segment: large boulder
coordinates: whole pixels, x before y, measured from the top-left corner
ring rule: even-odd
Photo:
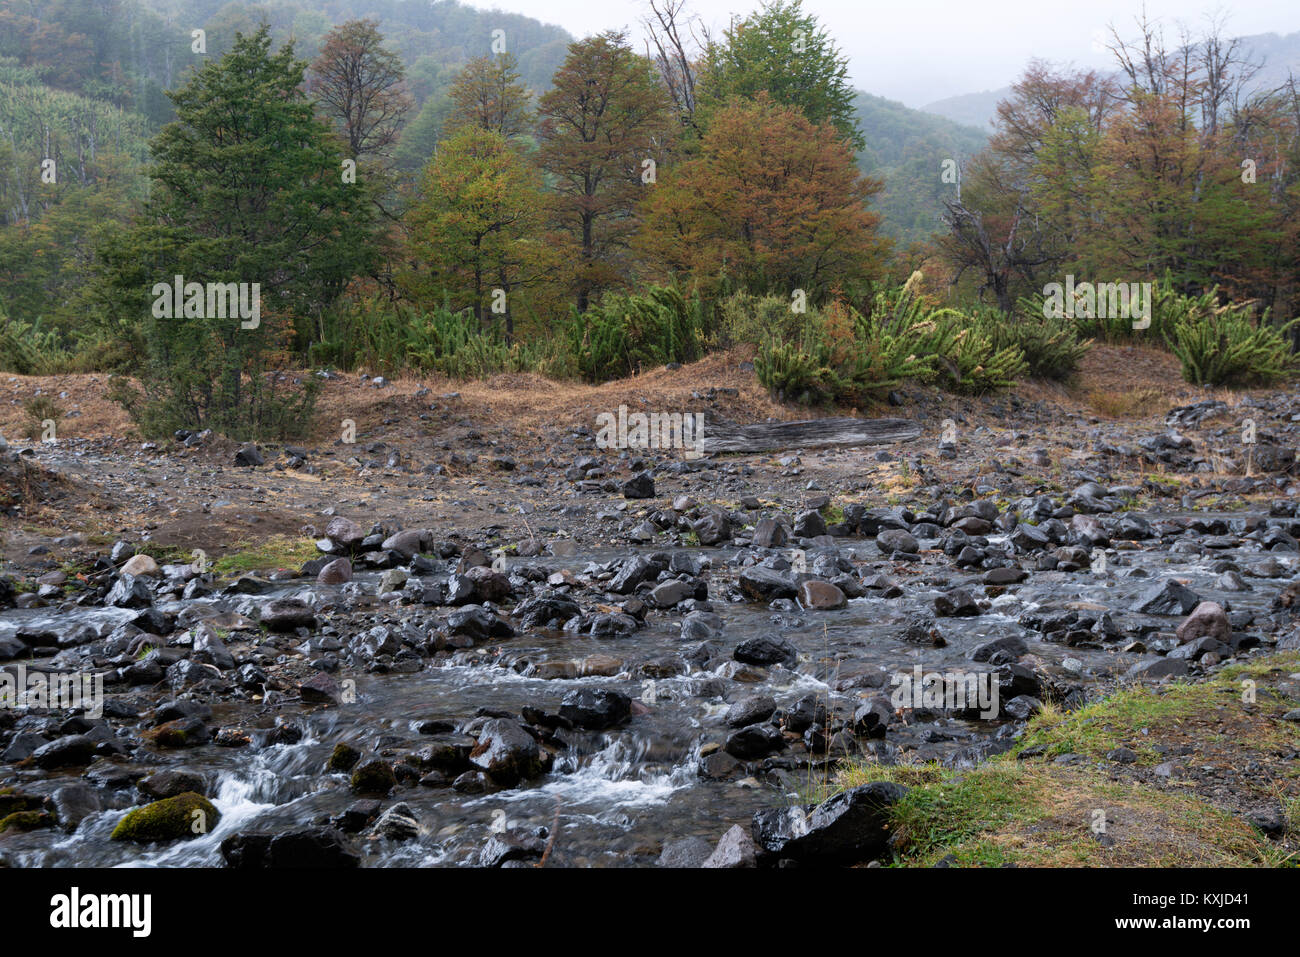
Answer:
[[[123,608],[143,608],[152,604],[153,594],[147,582],[142,579],[132,575],[123,574],[117,580],[105,598],[105,605]]]
[[[847,865],[878,857],[886,848],[890,835],[890,809],[908,790],[893,782],[873,782],[838,794],[819,805],[812,805],[765,809],[755,813],[751,830],[755,842],[769,854],[810,865]]]
[[[630,697],[615,690],[600,688],[582,688],[569,692],[561,702],[560,715],[578,727],[589,730],[603,730],[620,724],[628,718],[631,708]]]
[[[733,652],[734,659],[743,663],[768,666],[779,663],[790,664],[797,660],[798,650],[791,642],[779,636],[756,636],[740,643]]]
[[[1179,582],[1169,580],[1161,583],[1153,585],[1141,594],[1132,607],[1133,611],[1144,614],[1166,616],[1190,614],[1201,601],[1201,597]]]
[[[220,813],[204,796],[193,792],[185,792],[132,810],[119,822],[110,835],[111,840],[144,843],[189,839],[209,833],[220,819]]]
[[[1209,637],[1226,644],[1230,641],[1232,632],[1231,624],[1223,607],[1214,602],[1201,601],[1192,612],[1179,626],[1176,633],[1179,641],[1185,644],[1201,638]]]
[[[752,566],[742,570],[738,577],[739,586],[747,596],[756,601],[769,601],[780,598],[794,599],[798,593],[794,580],[784,573],[762,566]]]
[[[506,719],[492,719],[484,723],[469,759],[474,766],[484,771],[499,785],[508,787],[516,784],[521,780],[537,776],[542,770],[540,752],[536,740],[517,722]]]
[[[843,591],[834,584],[819,580],[804,581],[799,587],[798,596],[801,605],[806,608],[816,610],[830,610],[844,608],[847,603],[847,599]]]
[[[350,552],[359,548],[366,535],[365,531],[356,523],[342,516],[336,516],[330,520],[325,529],[325,535],[328,539],[342,550]]]

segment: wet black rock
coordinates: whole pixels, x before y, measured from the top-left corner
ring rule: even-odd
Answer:
[[[130,575],[121,575],[105,597],[105,605],[124,608],[142,608],[152,604],[153,594],[147,579]]]
[[[650,557],[638,555],[630,558],[623,562],[615,576],[609,583],[609,589],[618,594],[629,594],[639,585],[644,582],[653,580],[663,569],[663,564],[656,562]]]
[[[393,841],[403,841],[413,839],[419,836],[420,827],[418,818],[409,805],[400,802],[391,806],[383,812],[373,826],[370,833],[376,837]]]
[[[514,636],[515,631],[508,621],[494,613],[478,605],[467,605],[447,617],[447,629],[450,634],[465,635],[477,641],[483,641],[492,638],[508,638]]]
[[[784,748],[786,741],[780,730],[771,724],[752,724],[734,731],[727,737],[724,748],[727,753],[741,760],[750,760],[760,758]]]
[[[762,566],[752,566],[742,570],[738,577],[739,586],[746,595],[755,601],[769,601],[782,598],[793,599],[797,594],[797,587],[793,579],[781,572]]]
[[[102,810],[102,802],[97,791],[88,785],[76,783],[62,786],[55,790],[52,796],[52,801],[58,821],[65,831],[74,831],[84,819]]]
[[[346,835],[336,828],[312,826],[277,834],[266,832],[242,832],[231,835],[222,841],[221,853],[228,867],[241,869],[266,868],[324,869],[351,868],[360,866],[360,856],[352,847]]]
[[[881,530],[876,537],[877,545],[886,556],[891,557],[901,554],[906,555],[916,554],[919,550],[919,544],[916,538],[905,530],[887,528]]]
[[[1026,720],[1042,710],[1042,702],[1036,698],[1026,695],[1017,695],[1004,703],[1002,707],[1003,714],[1017,720]]]
[[[493,833],[479,851],[479,866],[486,868],[498,868],[510,863],[539,862],[545,853],[547,845],[546,839],[537,833],[515,828],[510,828],[500,833]]]
[[[540,753],[536,740],[517,722],[506,719],[493,719],[484,723],[479,732],[477,743],[470,755],[470,763],[487,773],[496,784],[506,787],[512,786],[522,780],[534,777],[541,773]]]
[[[754,813],[752,834],[757,845],[778,859],[788,859],[806,865],[842,865],[856,863],[878,857],[886,849],[889,838],[889,808],[905,794],[908,789],[890,782],[874,782],[838,794],[819,805],[812,805],[767,809]]]
[[[743,663],[767,666],[780,663],[793,664],[797,659],[798,649],[787,640],[778,636],[757,636],[742,641],[733,652],[734,659]]]
[[[342,692],[338,681],[328,674],[323,672],[318,672],[299,685],[299,692],[303,701],[310,703],[339,704],[342,699]]]
[[[330,823],[335,827],[349,834],[359,833],[376,820],[381,812],[382,804],[378,799],[362,799],[353,802],[341,812],[330,819]]]
[[[201,623],[193,629],[193,639],[191,657],[195,661],[212,665],[223,671],[232,669],[236,666],[233,656],[215,631],[205,623]]]
[[[556,593],[545,592],[526,599],[516,606],[513,613],[515,619],[521,627],[528,630],[545,627],[558,628],[570,619],[579,615],[581,610],[577,602],[566,596]]]
[[[883,738],[893,715],[891,704],[888,699],[877,697],[864,702],[856,708],[853,718],[853,729],[856,734],[870,738]]]
[[[728,727],[738,728],[768,720],[776,710],[776,702],[771,696],[763,694],[756,694],[744,697],[732,704],[725,715],[724,720]]]
[[[31,759],[40,768],[48,770],[87,765],[91,763],[94,758],[96,750],[96,743],[89,735],[75,734],[61,737],[47,744],[41,745],[32,752]]]
[[[814,694],[807,694],[786,711],[783,721],[784,727],[792,732],[801,734],[814,725],[824,725],[826,721],[826,710],[824,702]]]
[[[1151,586],[1139,596],[1132,606],[1133,611],[1145,614],[1169,616],[1178,615],[1186,615],[1193,611],[1202,600],[1200,596],[1180,583],[1171,580]]]
[[[977,616],[982,613],[982,609],[972,593],[965,589],[957,589],[941,594],[934,599],[934,606],[936,614],[943,617],[968,617]]]
[[[186,792],[191,792],[206,796],[208,792],[207,784],[203,774],[185,769],[171,769],[161,771],[140,780],[135,784],[139,791],[146,796],[155,800],[173,797]]]
[[[1016,660],[1028,654],[1028,649],[1024,641],[1017,636],[1004,636],[981,644],[975,647],[970,654],[971,660],[978,662],[988,662],[997,665]]]
[[[560,715],[577,727],[589,730],[602,730],[619,725],[628,718],[631,708],[631,699],[627,695],[611,689],[595,688],[581,688],[570,692],[564,698],[560,707]]]
[[[1180,658],[1170,658],[1166,657],[1137,663],[1126,672],[1126,677],[1134,679],[1156,680],[1167,676],[1172,677],[1183,677],[1189,673],[1186,661]]]

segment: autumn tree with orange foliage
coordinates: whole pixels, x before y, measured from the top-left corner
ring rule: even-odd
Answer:
[[[651,62],[633,51],[623,33],[608,32],[573,43],[565,61],[539,105],[539,164],[550,176],[555,196],[553,210],[559,245],[565,248],[571,262],[567,277],[580,312],[605,289],[626,285],[631,268],[627,252],[637,227],[637,209],[666,154],[674,124],[669,96]]]
[[[880,180],[862,175],[855,166],[853,152],[833,124],[814,125],[796,108],[777,104],[764,92],[751,100],[735,97],[715,113],[697,155],[665,173],[646,202],[639,244],[662,277],[697,283],[702,292],[717,294],[725,284],[788,297],[801,288],[811,304],[823,301],[837,288],[850,295],[881,272],[888,244],[877,235],[879,217],[868,208],[869,201],[884,187]]]
[[[403,119],[413,103],[404,86],[404,69],[399,56],[385,47],[376,20],[353,20],[336,27],[327,36],[321,52],[311,66],[310,90],[324,114],[332,120],[347,144],[348,155],[355,159],[387,152],[396,141]]]

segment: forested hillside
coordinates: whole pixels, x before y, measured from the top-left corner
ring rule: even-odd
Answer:
[[[942,228],[943,198],[952,192],[952,184],[943,182],[940,175],[943,161],[948,158],[959,164],[987,146],[988,133],[908,108],[897,102],[859,92],[855,101],[856,118],[867,145],[858,157],[862,171],[882,178],[885,185],[876,205],[882,216],[882,232],[902,244],[925,241]]]
[[[118,381],[114,394],[149,435],[206,424],[244,435],[300,432],[311,418],[314,381],[274,396],[286,368],[433,369],[459,378],[522,369],[595,382],[737,345],[753,347],[758,378],[776,394],[804,401],[867,404],[907,377],[943,381],[962,393],[1006,388],[1024,374],[1068,378],[1090,337],[1130,338],[1117,316],[1051,314],[1044,302],[1066,276],[1100,275],[1109,288],[1159,289],[1150,340],[1177,353],[1190,380],[1224,383],[1284,376],[1293,361],[1281,336],[1296,309],[1297,87],[1258,91],[1259,68],[1244,45],[1219,34],[1168,38],[1156,24],[1117,46],[1115,71],[1081,72],[1034,61],[1000,105],[992,135],[855,90],[836,38],[796,0],[775,0],[709,35],[683,0],[648,0],[645,38],[612,31],[576,39],[527,17],[441,2],[243,4],[0,0],[0,363],[13,370],[86,369],[135,375],[144,392]],[[203,286],[257,290],[237,326],[205,324]]]

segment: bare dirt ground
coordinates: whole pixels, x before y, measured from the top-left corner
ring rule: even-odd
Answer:
[[[253,470],[233,464],[237,444],[217,437],[194,449],[173,441],[145,443],[122,408],[106,399],[106,375],[0,376],[0,430],[15,448],[32,448],[31,463],[51,470],[5,475],[2,558],[27,565],[29,549],[44,543],[52,554],[110,543],[119,538],[146,538],[158,544],[203,549],[212,555],[323,526],[321,510],[329,506],[363,520],[455,529],[502,540],[563,533],[581,539],[591,528],[552,512],[575,495],[562,473],[581,453],[608,457],[610,477],[622,481],[631,475],[629,453],[596,451],[591,440],[598,413],[628,409],[704,412],[707,422],[751,423],[861,412],[779,405],[758,383],[744,353],[716,354],[676,370],[659,368],[637,377],[596,386],[555,382],[523,373],[474,382],[405,378],[379,384],[352,373],[325,381],[311,435],[298,444],[307,451],[307,469],[286,468],[282,448],[265,444],[266,465]],[[915,384],[900,388],[901,405],[882,404],[867,414],[915,419],[924,429],[921,439],[894,447],[888,461],[879,461],[876,448],[801,450],[728,457],[724,484],[703,490],[686,475],[659,479],[658,497],[686,494],[728,502],[751,493],[793,506],[820,490],[839,500],[881,505],[923,483],[975,487],[1041,450],[1053,464],[1040,470],[1043,482],[1068,481],[1072,469],[1095,467],[1091,450],[1100,435],[1114,441],[1162,431],[1169,408],[1216,397],[1235,407],[1249,394],[1197,389],[1181,381],[1175,358],[1154,349],[1096,346],[1071,384],[1025,382],[1012,392],[976,398],[957,397]],[[26,404],[44,395],[59,409],[57,445],[43,444]],[[1144,480],[1153,469],[1142,462],[1107,462],[1103,471],[1115,482]],[[947,419],[957,434],[957,455],[946,460],[935,455]],[[355,424],[355,444],[343,442],[347,419]],[[611,507],[628,507],[616,493],[607,497]],[[656,452],[659,460],[681,457],[679,452]]]

